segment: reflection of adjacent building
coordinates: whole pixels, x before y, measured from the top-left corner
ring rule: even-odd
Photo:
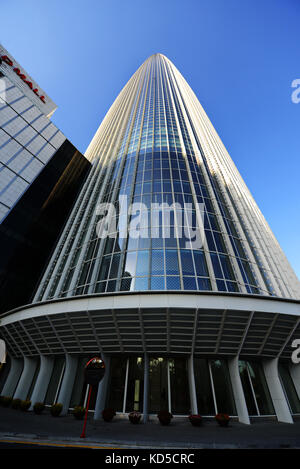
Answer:
[[[142,65],[127,84],[108,113],[87,150],[86,155],[93,165],[48,263],[32,303],[2,315],[0,332],[7,340],[10,360],[6,368],[1,394],[53,403],[62,401],[65,412],[76,405],[86,403],[88,391],[83,379],[84,363],[93,356],[101,353],[106,365],[106,374],[93,395],[91,406],[96,420],[104,407],[112,407],[122,415],[136,409],[144,414],[144,420],[165,408],[176,416],[197,413],[210,417],[219,412],[226,412],[245,424],[260,417],[275,417],[278,421],[291,422],[300,412],[300,368],[291,363],[292,341],[300,336],[299,282],[221,141],[191,89],[171,62],[161,54],[154,54]],[[111,203],[117,206],[116,221],[123,217],[118,203],[126,194],[129,204],[142,203],[145,210],[153,203],[189,205],[190,217],[147,216],[148,230],[160,233],[158,237],[132,236],[131,231],[124,237],[111,225],[111,237],[97,238],[96,227],[99,220],[96,208],[99,203]],[[203,215],[205,242],[199,246],[175,235],[184,227],[185,234],[191,234]],[[126,212],[128,223],[135,218]],[[172,236],[163,236],[168,229]]]

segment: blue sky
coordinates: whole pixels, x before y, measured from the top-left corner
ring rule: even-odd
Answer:
[[[291,82],[300,77],[300,2],[295,0],[53,0],[1,0],[1,18],[0,41],[56,103],[59,107],[51,119],[83,153],[115,98],[131,76],[147,57],[156,52],[164,53],[178,68],[195,92],[234,161],[297,274],[300,278],[300,251],[299,246],[300,218],[299,211],[300,201],[299,188],[300,164],[299,143],[300,105],[291,101]]]

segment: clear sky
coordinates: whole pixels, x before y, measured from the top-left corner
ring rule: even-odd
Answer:
[[[181,72],[196,94],[224,143],[297,274],[300,278],[300,187],[300,158],[299,147],[300,125],[300,105],[292,102],[292,81],[300,78],[300,0],[75,0],[0,0],[0,41],[33,78],[59,106],[52,120],[83,153],[110,106],[130,77],[149,55],[160,52],[167,56]]]

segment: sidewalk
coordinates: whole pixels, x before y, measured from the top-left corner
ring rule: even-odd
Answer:
[[[0,407],[0,440],[22,440],[36,442],[43,442],[74,445],[102,445],[117,448],[127,447],[134,448],[207,448],[300,448],[300,420],[293,424],[287,424],[274,422],[258,421],[248,426],[233,421],[228,428],[220,428],[215,421],[204,422],[202,427],[193,427],[187,419],[173,420],[169,426],[161,426],[159,422],[155,420],[144,424],[133,425],[127,419],[115,417],[112,422],[107,423],[102,420],[97,421],[93,420],[93,416],[89,415],[87,423],[85,440],[80,438],[83,426],[83,420],[76,420],[71,413],[66,416],[54,417],[47,410],[40,415],[29,412]]]

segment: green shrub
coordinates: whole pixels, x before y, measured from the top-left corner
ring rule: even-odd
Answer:
[[[26,411],[30,408],[31,404],[31,401],[29,400],[25,400],[21,401],[20,405],[20,409],[24,411]]]
[[[19,409],[21,404],[21,399],[17,398],[15,399],[13,399],[11,405],[12,408],[15,409]]]
[[[84,407],[80,406],[75,406],[73,410],[73,414],[76,419],[80,420],[84,417],[86,410]]]
[[[41,414],[45,408],[45,404],[41,402],[36,402],[33,407],[34,412],[37,414]]]
[[[60,403],[56,403],[51,406],[50,411],[51,415],[55,417],[59,416],[63,408],[63,405]]]
[[[0,399],[0,405],[4,407],[9,407],[11,405],[13,398],[9,396],[1,396]]]

